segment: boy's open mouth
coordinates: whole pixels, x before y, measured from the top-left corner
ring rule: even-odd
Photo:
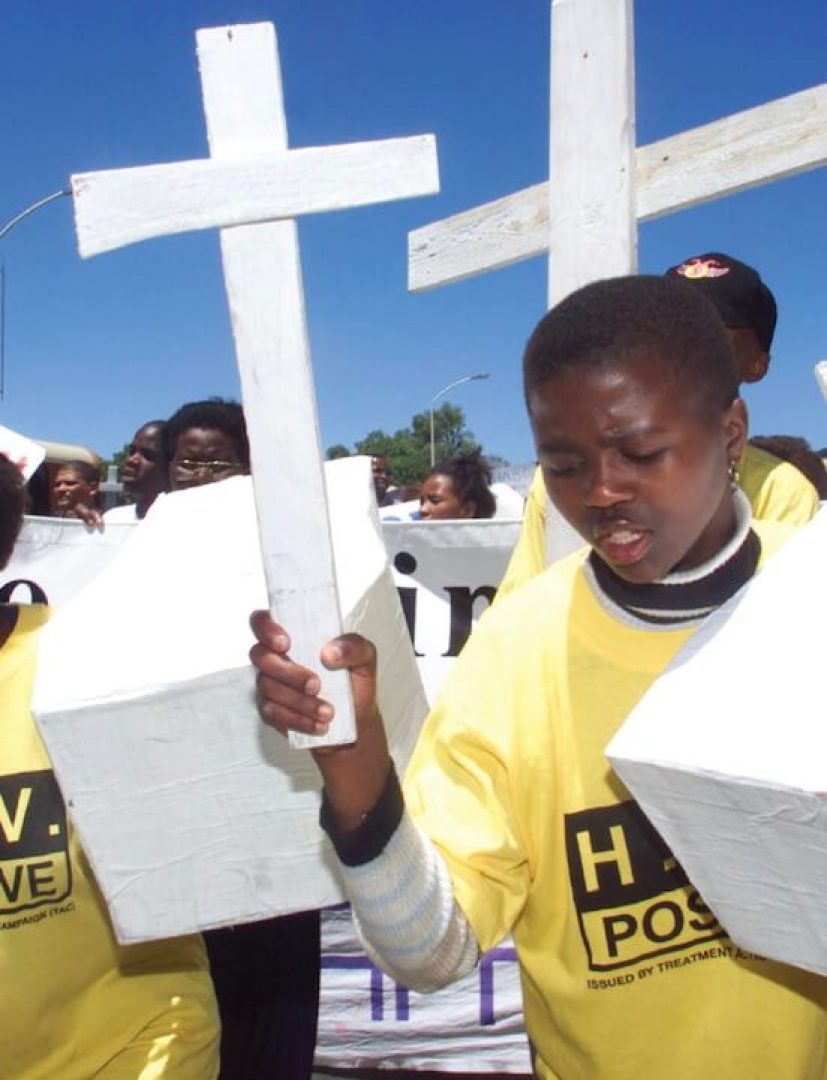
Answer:
[[[594,545],[605,560],[611,564],[626,566],[639,562],[648,552],[652,542],[652,535],[650,531],[638,528],[626,523],[618,523],[612,527],[603,526],[595,535]]]

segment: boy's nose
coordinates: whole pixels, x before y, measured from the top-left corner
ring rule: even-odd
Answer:
[[[610,462],[598,461],[586,472],[583,497],[584,504],[591,507],[602,508],[613,506],[621,502],[627,501],[633,496],[628,485],[618,471]]]

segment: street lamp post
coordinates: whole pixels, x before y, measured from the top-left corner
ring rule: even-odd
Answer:
[[[472,381],[481,380],[489,378],[489,373],[485,372],[466,375],[455,380],[443,387],[431,398],[429,409],[430,431],[430,463],[432,468],[435,463],[435,439],[434,416],[434,403],[442,396],[454,388],[465,383]]]

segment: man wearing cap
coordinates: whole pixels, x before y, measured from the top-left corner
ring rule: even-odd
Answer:
[[[777,320],[777,306],[773,295],[756,270],[731,256],[718,252],[710,252],[688,258],[667,270],[665,276],[681,278],[693,287],[701,290],[717,309],[727,330],[743,383],[759,382],[768,372],[771,345]],[[737,482],[750,501],[754,518],[786,522],[797,527],[810,520],[819,508],[819,496],[813,484],[794,466],[757,447],[747,444],[738,464]],[[526,500],[522,529],[497,595],[501,597],[545,569],[548,563],[546,532],[546,494],[542,471],[537,467]]]
[[[756,270],[731,256],[716,251],[686,259],[666,272],[667,277],[679,277],[701,291],[716,307],[726,327],[743,383],[759,382],[768,372],[771,346],[777,319],[777,306],[773,295]],[[799,526],[809,521],[819,507],[818,494],[811,482],[794,466],[757,447],[748,444],[739,462],[739,483],[751,502],[755,519],[778,520]]]
[[[712,252],[690,258],[666,271],[666,277],[678,277],[697,288],[715,305],[726,327],[741,374],[741,383],[759,382],[768,372],[769,354],[777,320],[777,305],[771,292],[754,269],[732,257],[721,253]]]

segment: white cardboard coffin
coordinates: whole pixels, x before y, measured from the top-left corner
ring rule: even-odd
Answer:
[[[266,601],[249,478],[238,478],[163,498],[129,539],[118,556],[43,630],[34,709],[65,797],[108,904],[118,938],[124,943],[169,936],[334,903],[342,899],[327,843],[318,826],[319,779],[310,754],[290,748],[282,737],[261,725],[255,709],[253,672],[246,657],[252,642],[247,615]],[[398,766],[403,768],[427,707],[375,513],[367,458],[330,463],[327,476],[336,568],[346,625],[377,641],[381,657],[380,706],[391,723],[390,738]]]
[[[827,515],[823,509],[813,522],[798,532],[745,589],[712,616],[638,704],[606,750],[609,760],[684,867],[687,874],[738,946],[755,953],[827,975],[827,714],[824,677],[824,620],[827,609]]]

